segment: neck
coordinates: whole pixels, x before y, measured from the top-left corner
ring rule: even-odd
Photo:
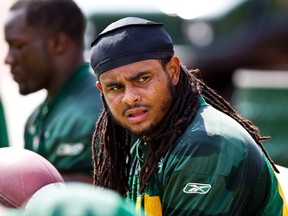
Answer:
[[[70,54],[69,56],[65,56],[62,58],[57,59],[55,63],[54,74],[53,73],[54,78],[51,79],[48,87],[46,88],[48,92],[48,97],[54,97],[57,93],[62,87],[65,83],[81,65],[84,64],[84,59],[82,53],[82,52],[77,55],[75,55],[76,51],[74,54]]]

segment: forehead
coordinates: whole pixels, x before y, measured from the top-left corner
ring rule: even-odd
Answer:
[[[15,37],[24,37],[28,35],[33,35],[38,32],[37,29],[27,26],[26,21],[26,14],[25,9],[19,9],[15,10],[9,11],[6,17],[5,22],[5,35],[12,39]]]
[[[99,79],[101,83],[106,81],[117,80],[123,79],[128,80],[136,74],[144,72],[150,73],[154,73],[159,71],[163,68],[162,67],[159,60],[154,59],[150,59],[148,60],[144,60],[132,63],[122,66],[109,70],[105,72],[100,75]]]
[[[19,26],[23,27],[26,26],[26,13],[24,9],[16,9],[18,10],[13,10],[9,11],[5,19],[5,28],[12,28],[14,26]]]

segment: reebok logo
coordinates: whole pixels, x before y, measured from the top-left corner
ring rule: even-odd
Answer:
[[[211,185],[210,184],[194,183],[186,183],[188,184],[184,187],[183,192],[186,193],[205,194],[208,193],[211,188]]]

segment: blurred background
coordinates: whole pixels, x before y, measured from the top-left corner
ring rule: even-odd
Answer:
[[[86,48],[85,54],[88,61],[90,43],[108,24],[121,18],[129,16],[135,16],[145,18],[163,23],[174,43],[176,53],[188,68],[199,68],[201,72],[201,78],[233,104],[240,113],[249,119],[259,128],[262,135],[270,135],[272,139],[263,143],[274,161],[284,167],[288,167],[288,158],[286,151],[288,144],[288,88],[288,0],[212,0],[190,1],[180,0],[176,1],[152,0],[141,1],[135,0],[104,0],[100,1],[94,0],[75,0],[86,15],[88,21],[85,44]],[[0,94],[2,101],[10,145],[23,146],[23,134],[25,121],[34,108],[45,96],[45,90],[25,97],[19,95],[17,85],[10,76],[9,69],[3,62],[1,66],[0,81]],[[5,0],[0,3],[1,28],[3,26],[5,14],[13,0]],[[7,49],[2,30],[0,34],[1,47],[0,54],[1,61],[4,62]]]

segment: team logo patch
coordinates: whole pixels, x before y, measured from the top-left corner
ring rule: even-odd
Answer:
[[[84,144],[82,143],[63,143],[57,148],[57,152],[56,150],[58,156],[75,156],[81,154],[84,149]]]
[[[204,194],[208,193],[211,188],[211,185],[210,184],[194,183],[186,183],[188,184],[184,187],[183,192],[186,193],[203,194]]]

